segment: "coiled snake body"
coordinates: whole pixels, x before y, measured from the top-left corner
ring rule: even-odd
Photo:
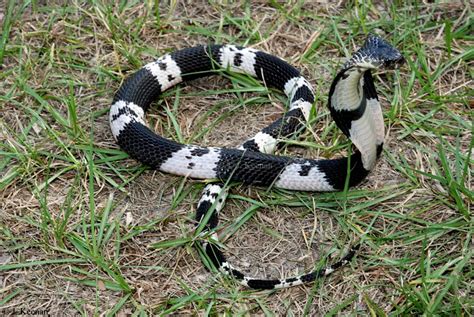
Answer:
[[[142,163],[165,172],[198,179],[218,179],[222,181],[236,181],[261,186],[272,186],[285,189],[308,191],[329,191],[342,190],[347,182],[349,186],[357,185],[373,168],[382,149],[384,138],[384,129],[382,113],[370,70],[401,64],[404,60],[401,54],[384,40],[370,34],[364,45],[344,64],[331,85],[329,96],[329,109],[337,125],[352,142],[356,149],[349,157],[324,160],[304,159],[273,155],[280,139],[289,137],[302,129],[309,116],[314,99],[313,89],[295,68],[278,58],[258,50],[230,45],[218,45],[200,46],[178,50],[146,65],[126,80],[115,95],[110,112],[110,123],[113,134],[121,148]],[[280,118],[235,149],[180,144],[157,135],[146,126],[144,115],[149,106],[162,92],[183,81],[211,75],[221,68],[235,72],[244,73],[264,81],[266,85],[283,91],[289,98],[289,110]],[[219,247],[212,240],[217,240],[217,235],[212,233],[211,243],[207,241],[201,245],[214,266],[226,274],[230,274],[244,285],[252,288],[265,289],[282,288],[301,284],[329,274],[352,259],[357,247],[353,247],[341,260],[323,269],[292,278],[269,280],[247,277],[228,263]],[[227,193],[222,184],[209,184],[205,188],[197,208],[196,219],[203,233],[209,233],[217,227],[218,212],[222,209]],[[200,224],[204,219],[208,222]]]

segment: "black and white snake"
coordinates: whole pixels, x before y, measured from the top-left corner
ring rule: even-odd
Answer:
[[[125,80],[115,96],[110,111],[110,123],[112,132],[120,147],[132,157],[144,164],[168,173],[199,179],[216,179],[223,182],[236,181],[261,186],[271,186],[285,189],[307,191],[331,191],[342,190],[346,183],[350,186],[358,184],[373,168],[381,152],[384,140],[384,127],[382,113],[370,70],[402,64],[404,59],[398,50],[379,37],[370,34],[365,43],[343,66],[332,83],[329,94],[329,110],[336,124],[352,142],[356,148],[349,157],[319,160],[287,157],[273,155],[281,139],[289,137],[304,127],[314,102],[313,89],[306,79],[301,76],[298,70],[279,58],[254,49],[228,45],[210,45],[187,48],[165,55],[150,63]],[[146,126],[145,113],[149,106],[162,92],[183,81],[215,74],[219,68],[250,75],[263,81],[266,85],[283,91],[289,98],[289,110],[284,115],[237,148],[204,147],[181,144],[157,135]],[[349,261],[354,255],[357,247],[353,247],[340,261],[320,270],[292,278],[269,280],[247,277],[228,263],[219,247],[211,240],[217,240],[217,235],[214,231],[218,222],[218,213],[222,209],[227,193],[222,184],[208,184],[198,204],[196,219],[202,234],[206,233],[212,236],[201,245],[214,266],[224,273],[229,274],[246,286],[258,289],[269,289],[289,287],[313,281],[320,276],[326,276]]]

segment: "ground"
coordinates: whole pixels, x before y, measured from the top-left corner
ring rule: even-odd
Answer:
[[[326,1],[259,1],[224,4],[214,1],[126,2],[9,1],[0,7],[0,113],[0,315],[191,315],[424,315],[467,316],[473,314],[473,231],[472,212],[473,190],[473,16],[469,2],[454,1],[435,3],[412,1],[401,6],[382,1],[331,4]],[[326,107],[330,81],[346,58],[361,45],[369,32],[379,34],[403,52],[408,62],[400,70],[376,73],[375,80],[382,104],[387,132],[385,149],[376,168],[362,184],[343,193],[306,193],[235,185],[221,217],[219,231],[231,261],[248,274],[271,277],[291,276],[340,258],[351,244],[359,240],[363,246],[350,265],[313,284],[280,291],[251,291],[218,274],[206,271],[194,246],[194,212],[204,183],[149,170],[130,158],[116,146],[108,125],[108,110],[115,91],[128,75],[166,52],[203,43],[230,43],[257,48],[281,57],[300,69],[316,89],[315,111],[306,133],[277,153],[294,156],[331,158],[344,155],[351,146],[333,122]],[[287,102],[282,94],[242,75],[229,74],[184,84],[167,92],[146,117],[153,130],[174,140],[214,146],[235,146],[280,116]]]

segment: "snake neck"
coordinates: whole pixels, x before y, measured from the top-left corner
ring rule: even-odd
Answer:
[[[360,64],[353,64],[344,68],[337,74],[332,83],[329,94],[329,108],[336,123],[346,136],[350,138],[349,132],[351,125],[351,121],[359,119],[365,112],[368,98],[373,99],[377,99],[377,95],[373,83],[371,72],[375,67],[369,64],[362,63]]]
[[[341,70],[333,84],[333,91],[330,95],[332,108],[338,111],[353,111],[358,109],[362,104],[365,98],[363,90],[363,78],[365,72],[370,70],[369,68],[365,68],[354,66]]]
[[[376,68],[374,65],[366,63],[354,63],[350,60],[341,71],[336,76],[331,86],[329,98],[329,108],[332,116],[338,126],[341,130],[352,142],[361,154],[361,159],[364,167],[368,172],[374,167],[377,156],[378,146],[382,144],[384,131],[382,118],[377,96],[373,82],[371,70]]]

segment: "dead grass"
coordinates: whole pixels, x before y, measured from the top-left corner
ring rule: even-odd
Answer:
[[[473,43],[470,3],[432,4],[419,3],[398,7],[383,3],[330,5],[324,1],[286,3],[255,1],[251,5],[188,1],[151,4],[110,5],[99,2],[18,3],[11,1],[1,7],[0,78],[0,189],[0,313],[7,315],[47,312],[51,315],[324,315],[469,315],[473,313],[472,135]],[[283,149],[280,153],[309,157],[333,157],[343,154],[348,144],[333,123],[325,107],[330,82],[342,61],[359,46],[367,32],[379,33],[401,49],[410,62],[400,72],[379,74],[376,79],[389,132],[383,157],[365,183],[346,193],[300,193],[235,186],[221,218],[221,230],[230,260],[248,273],[275,277],[308,270],[328,256],[337,258],[352,240],[362,240],[364,246],[355,260],[345,269],[312,285],[275,292],[256,292],[243,289],[230,280],[207,272],[193,246],[193,213],[203,184],[143,168],[118,149],[109,130],[107,112],[112,96],[124,78],[145,63],[168,51],[203,43],[233,43],[256,47],[281,57],[300,68],[317,89],[316,118],[297,145]],[[184,140],[204,145],[235,146],[278,117],[286,103],[280,94],[263,89],[260,84],[231,75],[232,82],[221,77],[194,81],[168,92],[147,118],[156,131],[176,140],[179,131]],[[168,107],[179,123],[177,130],[161,108]],[[245,86],[250,92],[227,92]],[[173,109],[177,97],[180,105]]]

